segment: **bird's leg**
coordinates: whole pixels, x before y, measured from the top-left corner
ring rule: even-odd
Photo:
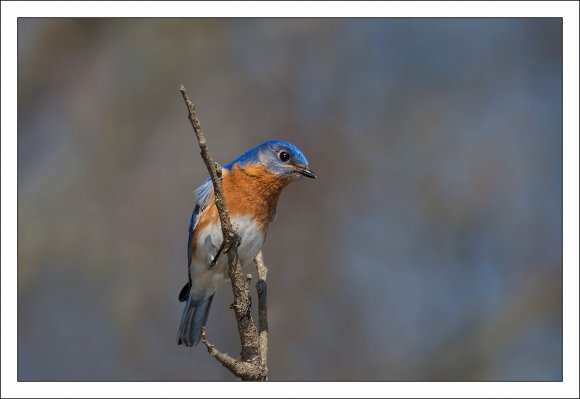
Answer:
[[[208,268],[210,269],[214,267],[217,263],[219,257],[224,250],[225,248],[225,239],[221,244],[214,258],[210,264]],[[236,244],[236,248],[240,248],[239,247],[241,243],[241,239],[239,239]],[[227,248],[225,252],[229,251],[228,250]]]
[[[219,257],[223,250],[225,245],[225,241],[222,241],[222,243],[217,252],[214,258],[209,266],[209,269],[213,268],[217,263]]]

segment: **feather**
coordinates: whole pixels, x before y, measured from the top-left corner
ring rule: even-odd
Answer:
[[[213,186],[211,181],[209,178],[205,182],[194,191],[195,203],[194,209],[191,216],[188,231],[187,253],[188,261],[188,283],[190,288],[192,286],[191,269],[193,244],[193,240],[195,229],[199,221],[199,218],[204,209],[208,206],[209,200],[213,191]]]

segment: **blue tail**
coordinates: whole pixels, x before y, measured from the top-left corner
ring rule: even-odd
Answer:
[[[184,344],[187,347],[197,345],[201,339],[201,331],[207,321],[211,304],[215,294],[213,294],[207,298],[198,301],[192,300],[190,295],[187,296],[185,307],[183,312],[179,329],[178,345]]]

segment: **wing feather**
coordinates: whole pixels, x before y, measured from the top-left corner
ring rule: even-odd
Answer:
[[[199,221],[200,216],[205,208],[208,207],[210,195],[213,190],[213,186],[211,180],[208,179],[194,191],[195,203],[193,211],[190,220],[188,230],[187,252],[188,264],[188,283],[181,291],[179,295],[179,300],[184,302],[189,294],[189,290],[192,284],[191,269],[193,240],[195,229]]]

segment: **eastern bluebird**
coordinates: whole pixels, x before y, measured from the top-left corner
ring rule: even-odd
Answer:
[[[260,251],[267,233],[268,226],[275,216],[277,202],[282,189],[290,183],[302,176],[317,178],[309,167],[307,159],[299,149],[290,143],[282,141],[275,140],[266,142],[250,150],[222,168],[223,187],[226,205],[233,225],[242,240],[237,252],[242,267],[252,262]],[[188,282],[179,293],[179,301],[185,303],[179,329],[178,343],[189,347],[198,344],[201,338],[201,330],[206,324],[211,304],[216,290],[225,282],[229,280],[227,256],[218,256],[223,239],[218,212],[214,202],[213,184],[209,179],[195,190],[195,204],[189,225],[189,234],[187,246],[188,264]],[[217,255],[217,261],[212,264]]]

